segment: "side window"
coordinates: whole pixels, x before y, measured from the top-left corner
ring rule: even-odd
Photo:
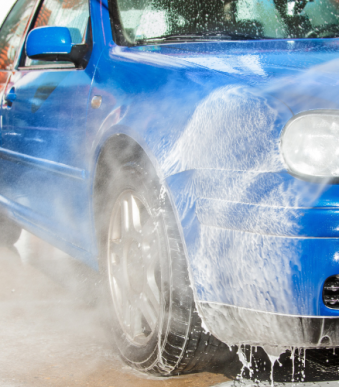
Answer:
[[[82,43],[84,41],[86,33],[86,28],[88,24],[89,14],[89,7],[88,0],[45,0],[40,9],[33,28],[36,28],[46,26],[61,26],[69,28],[73,43],[78,44]],[[51,64],[51,62],[32,60],[26,57],[25,66],[39,65],[46,64]]]
[[[0,32],[0,70],[11,70],[13,67],[14,60],[24,32],[36,1],[37,0],[18,0],[7,17],[2,26]]]

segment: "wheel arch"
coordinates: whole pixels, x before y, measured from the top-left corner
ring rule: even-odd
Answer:
[[[143,167],[149,169],[150,172],[154,174],[166,188],[177,223],[181,233],[183,243],[184,239],[182,232],[178,214],[169,188],[160,167],[152,153],[146,144],[142,145],[134,138],[128,134],[121,132],[119,133],[114,133],[107,137],[100,147],[96,155],[95,164],[93,169],[92,182],[92,209],[93,223],[97,229],[97,221],[96,216],[99,212],[99,208],[104,196],[105,190],[109,188],[110,183],[110,179],[114,178],[115,171],[120,165],[125,163],[132,158],[142,161]],[[127,128],[121,128],[123,132]]]
[[[184,249],[191,286],[193,290],[194,300],[197,301],[197,296],[190,264],[188,257],[187,247],[179,215],[170,190],[162,172],[156,160],[152,155],[149,149],[145,149],[140,143],[126,133],[115,133],[108,137],[102,145],[97,155],[93,174],[92,205],[93,222],[96,233],[98,229],[98,221],[100,221],[97,216],[101,204],[104,199],[105,190],[109,188],[110,183],[109,179],[114,178],[114,169],[119,168],[119,164],[123,163],[133,155],[142,158],[144,163],[152,170],[155,175],[165,187],[168,195]],[[97,239],[98,242],[98,234]]]
[[[94,222],[102,198],[105,191],[109,185],[109,181],[114,175],[114,170],[131,157],[131,156],[142,157],[148,162],[150,168],[156,170],[147,153],[137,141],[131,137],[123,133],[118,133],[112,135],[105,140],[100,149],[96,158],[93,176],[92,196],[93,202],[93,210]]]

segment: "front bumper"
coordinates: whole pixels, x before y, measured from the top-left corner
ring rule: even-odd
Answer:
[[[194,286],[196,302],[202,318],[210,332],[229,344],[240,344],[313,347],[339,345],[338,332],[339,310],[326,307],[322,299],[323,284],[328,277],[339,274],[339,186],[313,184],[296,179],[284,172],[274,173],[240,172],[208,170],[184,172],[167,179],[183,230],[192,282]]]
[[[339,317],[316,317],[289,315],[270,313],[214,303],[206,302],[198,302],[197,305],[199,311],[208,330],[221,341],[225,342],[229,345],[236,345],[245,344],[255,346],[263,346],[269,353],[272,352],[272,347],[276,347],[279,353],[281,347],[297,347],[308,348],[331,347],[339,346]]]
[[[195,288],[197,301],[231,305],[242,308],[283,315],[339,317],[339,310],[326,307],[322,299],[323,285],[328,277],[339,274],[339,238],[322,238],[270,235],[224,228],[207,225],[197,220],[193,231],[187,238],[187,246],[190,267]]]

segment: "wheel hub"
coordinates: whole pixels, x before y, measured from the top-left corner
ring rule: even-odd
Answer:
[[[126,262],[127,260],[127,266],[126,270],[131,289],[135,294],[141,294],[143,290],[144,274],[145,276],[144,269],[144,265],[141,246],[138,246],[137,241],[133,240],[131,244],[127,253]]]
[[[113,305],[121,327],[129,341],[136,345],[145,345],[156,331],[160,316],[160,295],[161,289],[159,255],[160,251],[159,244],[159,233],[154,219],[145,200],[132,190],[125,190],[119,196],[114,205],[110,221],[108,243],[108,266],[109,282],[113,301]]]

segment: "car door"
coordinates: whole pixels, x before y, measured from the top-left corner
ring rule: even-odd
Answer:
[[[0,188],[9,200],[16,205],[21,216],[37,227],[81,249],[89,248],[84,237],[88,230],[89,224],[88,187],[85,169],[85,140],[87,105],[94,67],[91,62],[86,68],[80,69],[68,62],[47,62],[32,60],[22,54],[19,67],[13,71],[5,90],[2,108],[2,142],[0,152],[2,164],[6,163],[6,189]],[[90,29],[88,0],[43,0],[37,12],[32,28],[44,26],[65,26],[70,29],[73,43],[82,43],[88,36]]]
[[[5,90],[9,80],[14,71],[15,64],[20,53],[20,49],[22,46],[28,26],[32,17],[33,10],[37,5],[37,0],[17,0],[2,24],[0,31],[0,101],[2,101]],[[11,168],[7,168],[8,166],[5,160],[1,158],[1,152],[0,154],[0,204],[2,204],[0,210],[3,211],[3,207],[6,202],[8,193],[8,189],[11,185],[13,178],[11,174]],[[0,110],[0,148],[2,145],[2,110]]]
[[[0,31],[0,100],[2,100],[2,96],[8,81],[13,71],[15,61],[19,53],[18,52],[22,42],[27,27],[34,7],[38,0],[18,0],[14,5],[2,24]]]

